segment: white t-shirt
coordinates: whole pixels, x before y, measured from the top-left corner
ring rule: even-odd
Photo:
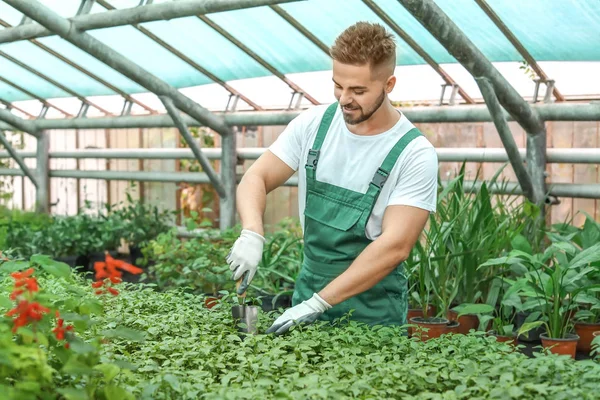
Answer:
[[[400,138],[415,126],[402,113],[400,120],[389,130],[380,134],[369,136],[356,135],[348,130],[339,107],[338,107],[321,148],[316,174],[317,180],[362,193],[366,192],[373,177],[389,152]],[[409,205],[424,209],[433,213],[436,209],[438,161],[436,151],[432,145],[424,136],[420,136],[409,143],[398,158],[378,198],[366,227],[366,236],[373,241],[380,235],[384,211],[388,205]],[[291,168],[298,172],[298,198],[300,222],[304,230],[304,212],[306,197],[306,179],[305,166],[308,153],[314,142],[323,115],[329,105],[320,105],[304,111],[292,120],[269,149],[273,153]]]

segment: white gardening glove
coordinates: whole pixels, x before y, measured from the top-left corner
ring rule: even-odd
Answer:
[[[268,334],[273,332],[277,335],[285,333],[295,324],[307,323],[309,324],[315,322],[319,316],[332,307],[316,293],[314,293],[313,297],[285,311],[280,317],[275,320],[273,324],[266,332]]]
[[[243,229],[241,234],[232,247],[226,259],[233,274],[232,279],[237,282],[243,275],[244,278],[238,289],[237,294],[240,295],[246,291],[256,272],[257,266],[261,262],[265,238],[259,234],[249,230]]]

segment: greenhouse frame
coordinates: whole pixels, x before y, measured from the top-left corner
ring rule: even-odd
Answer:
[[[243,0],[204,1],[140,2],[133,8],[117,9],[105,0],[82,1],[75,16],[67,19],[42,3],[32,0],[4,0],[22,15],[22,22],[15,26],[1,19],[0,44],[14,43],[13,55],[21,44],[33,44],[42,49],[46,47],[38,40],[56,35],[128,78],[137,85],[158,96],[168,113],[160,114],[131,96],[131,88],[120,89],[86,68],[50,51],[44,57],[59,57],[96,81],[97,87],[70,88],[61,83],[60,71],[53,77],[36,70],[36,65],[20,61],[7,51],[0,54],[18,68],[39,77],[26,89],[0,75],[3,82],[43,102],[43,113],[24,119],[11,112],[10,99],[2,95],[6,108],[0,110],[1,130],[19,130],[33,135],[38,143],[36,154],[16,152],[2,139],[7,151],[4,155],[14,158],[22,170],[6,169],[0,171],[2,175],[26,175],[37,187],[37,206],[40,211],[48,211],[48,181],[50,177],[72,177],[102,179],[133,179],[143,181],[168,181],[211,182],[214,186],[222,202],[220,221],[222,228],[233,226],[235,218],[235,166],[238,158],[256,158],[264,149],[237,152],[232,125],[285,125],[300,112],[298,108],[303,99],[318,105],[317,100],[288,78],[276,67],[208,16],[213,13],[226,17],[227,13],[268,8],[276,14],[264,17],[283,19],[312,49],[326,54],[328,47],[321,37],[326,35],[302,24],[293,12],[303,17],[316,9],[316,2]],[[500,48],[492,57],[486,56],[445,11],[433,1],[414,1],[382,2],[366,0],[352,3],[353,7],[366,6],[392,31],[401,38],[402,45],[435,70],[452,92],[450,104],[404,110],[407,116],[413,122],[453,122],[494,121],[506,152],[497,154],[439,149],[440,161],[453,160],[482,161],[509,160],[519,182],[510,188],[539,204],[552,204],[552,197],[600,198],[600,184],[558,184],[547,187],[544,171],[548,162],[570,162],[597,163],[600,155],[592,149],[546,151],[545,121],[600,121],[600,103],[592,101],[587,103],[566,101],[558,86],[543,71],[532,54],[548,52],[548,48],[532,48],[536,43],[527,43],[508,27],[511,23],[501,16],[516,11],[498,2],[477,1],[469,7],[476,7],[490,19],[479,24],[492,24],[504,35],[502,45],[515,47],[516,57],[526,60],[539,76],[533,102],[526,101],[491,63],[495,57],[503,57]],[[181,156],[181,152],[131,150],[127,152],[89,150],[48,154],[48,129],[168,127],[178,127],[193,155],[205,169],[205,173],[171,174],[136,172],[50,171],[47,166],[49,157],[96,158],[100,157],[163,158]],[[231,43],[242,54],[285,82],[293,92],[288,110],[267,111],[231,86],[216,74],[141,24],[159,21],[171,21],[194,16]],[[175,78],[173,84],[144,68],[143,64],[123,54],[91,35],[96,30],[107,34],[125,25],[129,25],[174,56],[229,91],[231,100],[225,112],[212,112],[177,91]],[[41,85],[54,86],[81,101],[81,107],[76,116],[59,109],[65,116],[61,119],[43,118],[49,107],[55,107],[42,96],[33,95]],[[465,68],[476,81],[485,101],[485,105],[477,104],[438,63],[444,58],[451,58]],[[203,151],[192,139],[187,128],[191,126],[207,126],[222,136],[222,148],[217,151]],[[114,116],[85,97],[111,89],[125,98],[122,115]],[[519,151],[507,124],[508,120],[515,121],[527,132],[527,152]],[[319,64],[320,56],[296,67],[297,71],[308,70]],[[211,168],[207,159],[216,157],[222,161],[220,175]],[[412,20],[408,23],[396,20],[385,10],[393,6],[397,14]],[[24,164],[24,157],[36,157],[38,166],[34,172]],[[95,119],[85,116],[90,107],[95,107],[106,115]],[[129,115],[134,103],[146,110],[149,115]],[[236,111],[235,105],[239,100],[248,104],[255,111]],[[586,11],[600,12],[590,1],[578,13]],[[544,85],[547,89],[543,100],[538,94]],[[90,13],[93,7],[101,7],[106,11]],[[600,59],[597,54],[586,54],[591,59]],[[400,25],[407,25],[414,35],[403,29]],[[456,105],[458,96],[464,104]],[[286,5],[296,7],[285,10]]]

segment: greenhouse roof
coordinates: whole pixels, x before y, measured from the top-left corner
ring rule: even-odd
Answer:
[[[310,0],[273,2],[273,6],[262,6],[128,25],[86,30],[89,34],[123,55],[150,73],[212,110],[225,109],[231,93],[240,95],[238,109],[255,109],[287,106],[294,91],[304,93],[298,104],[309,105],[332,100],[330,75],[331,61],[326,51],[340,32],[358,20],[381,22],[396,36],[398,47],[397,65],[400,77],[397,100],[434,100],[442,94],[440,85],[451,81],[458,85],[465,95],[457,95],[457,100],[470,103],[482,97],[471,76],[427,30],[396,0]],[[561,100],[578,97],[591,98],[600,96],[600,0],[435,0],[437,4],[511,83],[523,97],[532,96],[535,84],[521,63],[526,60],[538,76],[555,80],[555,98]],[[57,35],[44,35],[18,40],[10,33],[34,23],[5,2],[0,0],[0,101],[6,105],[15,102],[27,111],[28,101],[33,100],[41,109],[42,100],[50,99],[58,116],[77,114],[81,99],[86,99],[99,115],[121,112],[114,105],[114,95],[121,99],[131,94],[135,110],[141,113],[161,108],[159,100],[153,99],[148,90]],[[111,9],[122,10],[179,1],[159,0],[38,0],[63,18],[85,18],[87,14],[104,13]]]

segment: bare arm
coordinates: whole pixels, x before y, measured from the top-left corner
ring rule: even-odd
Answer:
[[[266,195],[284,183],[296,172],[271,152],[268,149],[248,170],[244,175],[237,189],[237,208],[242,224],[242,228],[250,230],[264,236],[263,216],[265,211],[266,203]]]
[[[423,229],[428,219],[429,211],[409,206],[394,205],[387,208],[384,214],[382,225],[382,234],[364,249],[347,270],[318,293],[326,302],[333,306],[351,297],[370,289],[391,272],[402,262],[406,260]]]

